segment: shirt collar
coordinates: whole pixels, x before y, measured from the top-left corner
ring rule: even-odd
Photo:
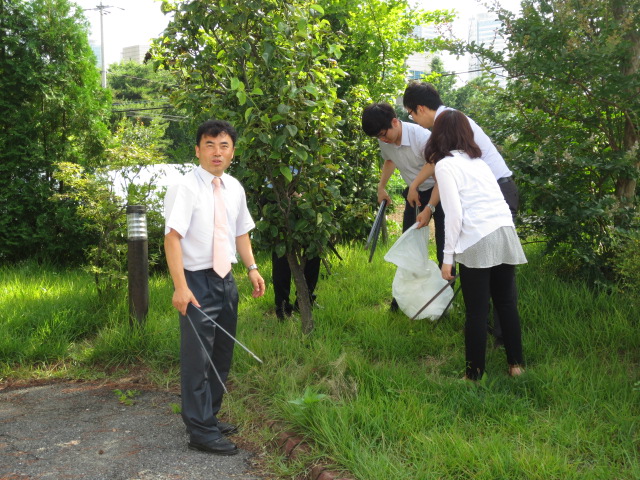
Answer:
[[[409,136],[409,129],[405,128],[407,124],[404,122],[400,121],[401,127],[402,125],[401,136],[401,142],[400,146],[410,146],[411,142]]]
[[[204,169],[200,164],[196,169],[196,171],[199,177],[206,183],[212,183],[213,179],[215,176],[210,173]],[[227,175],[224,171],[221,177],[220,176],[221,182],[221,184],[224,186]]]
[[[444,105],[440,105],[436,111],[435,115],[434,116],[434,121],[436,117],[437,118],[440,113],[445,110],[449,108]]]

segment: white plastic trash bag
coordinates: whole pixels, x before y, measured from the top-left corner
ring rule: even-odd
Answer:
[[[435,262],[429,259],[428,252],[429,229],[425,227],[418,230],[415,223],[397,240],[384,257],[386,261],[393,263],[398,266],[392,285],[392,293],[402,311],[411,318],[448,283],[441,276],[440,270]],[[453,297],[453,289],[447,288],[424,310],[415,318],[419,319],[428,318],[433,321],[440,317]]]

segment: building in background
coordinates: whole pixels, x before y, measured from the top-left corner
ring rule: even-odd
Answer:
[[[98,45],[91,43],[90,46],[93,52],[96,59],[96,67],[101,70],[102,58],[101,51],[101,47],[98,43]]]
[[[123,62],[132,61],[141,64],[144,62],[145,55],[149,51],[150,45],[133,45],[135,46],[124,47],[122,51],[121,59]]]
[[[505,39],[498,33],[502,25],[494,13],[479,13],[471,17],[468,42],[473,42],[496,51],[501,51],[505,49],[506,45]],[[475,78],[479,76],[491,66],[487,61],[474,55],[469,57],[469,74],[467,81]],[[502,86],[506,83],[506,72],[500,68],[491,68],[492,72],[497,75],[497,79]]]
[[[408,57],[406,61],[407,73],[407,81],[416,80],[420,80],[423,75],[427,75],[431,69],[430,65],[431,61],[434,56],[431,52],[415,52]],[[419,38],[432,39],[437,37],[438,33],[433,25],[428,25],[426,26],[416,26],[413,31],[413,35]]]
[[[431,70],[431,61],[436,56],[442,59],[445,71],[455,73],[458,87],[479,76],[490,67],[485,60],[468,54],[458,56],[452,55],[447,52],[421,52],[410,55],[406,62],[407,68],[407,81],[418,80],[424,75],[428,75]],[[455,37],[480,44],[497,51],[503,51],[506,46],[505,40],[499,33],[502,26],[495,13],[481,12],[474,13],[469,11],[461,13],[450,27]],[[429,39],[450,33],[445,31],[441,33],[435,25],[416,26],[413,32],[416,36]],[[500,84],[504,86],[506,82],[506,73],[503,69],[491,68]]]

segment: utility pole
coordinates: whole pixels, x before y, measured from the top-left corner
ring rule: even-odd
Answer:
[[[100,13],[100,24],[101,46],[101,82],[102,88],[106,88],[107,84],[106,79],[105,52],[104,32],[103,23],[103,16],[110,12],[106,9],[113,8],[118,8],[124,10],[123,8],[119,7],[111,6],[107,5],[103,5],[102,0],[100,0],[100,4],[95,7],[97,8],[87,9],[84,10],[98,10]]]

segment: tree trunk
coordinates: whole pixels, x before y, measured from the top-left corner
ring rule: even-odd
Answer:
[[[630,29],[623,33],[630,45],[628,50],[627,61],[623,63],[621,69],[623,74],[627,76],[636,76],[640,70],[640,33],[634,29]],[[636,152],[635,164],[636,168],[640,168],[640,159],[638,153],[640,150],[637,148],[639,139],[638,129],[640,126],[633,121],[637,118],[634,112],[624,110],[625,124],[623,146],[625,152]],[[637,182],[635,179],[626,177],[619,177],[616,183],[616,196],[619,201],[626,205],[631,205],[634,201]],[[629,11],[630,7],[625,0],[612,0],[611,4],[614,17],[622,26],[627,18],[637,15],[636,11]]]
[[[302,328],[303,334],[310,334],[314,328],[314,323],[312,313],[311,299],[304,274],[304,270],[306,258],[295,252],[288,252],[287,258],[292,274],[296,288],[298,305],[301,317]]]

